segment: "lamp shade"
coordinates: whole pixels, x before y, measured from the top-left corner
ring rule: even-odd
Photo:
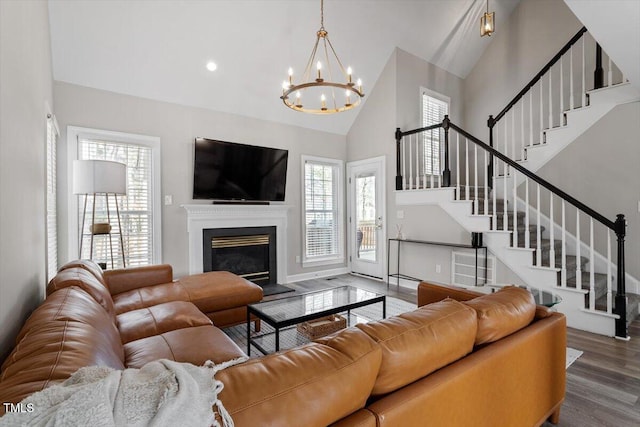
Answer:
[[[105,193],[126,194],[126,165],[122,163],[102,160],[73,160],[73,194],[82,194]]]

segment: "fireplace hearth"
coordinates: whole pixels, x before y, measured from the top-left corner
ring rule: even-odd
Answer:
[[[203,229],[203,271],[230,271],[259,285],[277,283],[276,236],[276,227],[270,226],[268,227],[248,227]]]

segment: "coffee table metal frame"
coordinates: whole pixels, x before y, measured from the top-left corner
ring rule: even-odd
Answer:
[[[300,294],[279,299],[247,305],[247,355],[250,355],[252,345],[265,355],[269,353],[264,347],[256,342],[254,339],[275,333],[275,352],[279,351],[280,347],[279,337],[281,329],[307,321],[334,314],[342,313],[346,311],[348,316],[350,315],[350,310],[381,302],[383,303],[382,310],[383,318],[386,318],[386,295],[352,286],[343,286],[336,288],[332,288]],[[324,292],[340,288],[349,288],[358,289],[378,295],[373,298],[348,304],[333,307],[320,311],[278,321],[272,317],[260,310],[260,305],[274,301],[282,301],[288,299],[295,299],[312,294]],[[267,323],[275,329],[275,332],[265,333],[255,337],[251,338],[251,329],[252,315]]]

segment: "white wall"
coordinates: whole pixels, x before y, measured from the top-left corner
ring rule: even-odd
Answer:
[[[162,161],[161,174],[163,195],[173,195],[173,206],[163,206],[162,217],[163,262],[172,264],[176,276],[188,274],[188,240],[186,224],[186,211],[179,206],[188,203],[207,203],[192,200],[193,156],[194,137],[204,137],[242,143],[289,149],[289,159],[285,203],[294,207],[289,211],[288,264],[288,275],[341,267],[345,264],[304,269],[295,262],[296,255],[301,255],[301,208],[300,155],[305,154],[345,160],[346,156],[346,136],[322,132],[203,109],[156,101],[58,82],[54,83],[57,116],[61,131],[59,179],[59,206],[61,211],[60,250],[63,257],[69,255],[69,243],[66,236],[67,220],[66,206],[70,191],[67,180],[66,129],[68,125],[155,136],[161,139]]]
[[[47,2],[43,1],[0,1],[0,222],[0,326],[0,362],[5,358],[14,345],[13,341],[24,320],[43,298],[46,283],[45,176],[46,141],[46,115],[50,112],[45,104],[52,105],[52,75]]]
[[[440,68],[400,49],[396,49],[389,59],[380,77],[371,90],[370,97],[347,135],[347,157],[349,162],[382,155],[387,157],[386,177],[387,181],[387,237],[396,237],[396,225],[401,224],[405,236],[409,238],[455,242],[467,242],[468,233],[457,224],[440,207],[430,206],[395,206],[396,147],[394,132],[396,127],[408,130],[421,126],[420,107],[420,88],[424,87],[445,95],[451,98],[451,114],[458,117],[462,116],[462,80]],[[403,273],[442,283],[450,283],[450,250],[436,247],[417,247],[403,253],[401,268]],[[441,265],[441,273],[435,273],[435,264]],[[405,214],[403,219],[397,219],[399,210]],[[396,250],[392,247],[391,258],[395,257]],[[390,269],[395,273],[395,266]]]

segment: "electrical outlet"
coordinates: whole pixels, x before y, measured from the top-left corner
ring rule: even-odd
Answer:
[[[441,273],[441,266],[440,264],[436,264],[435,267],[435,272],[437,273]]]
[[[397,213],[397,219],[404,219],[404,214],[406,213],[402,210],[398,210]]]
[[[172,205],[172,195],[165,195],[164,198],[164,204],[167,205]]]
[[[301,258],[298,254],[295,258],[295,262],[299,264],[301,262]]]

